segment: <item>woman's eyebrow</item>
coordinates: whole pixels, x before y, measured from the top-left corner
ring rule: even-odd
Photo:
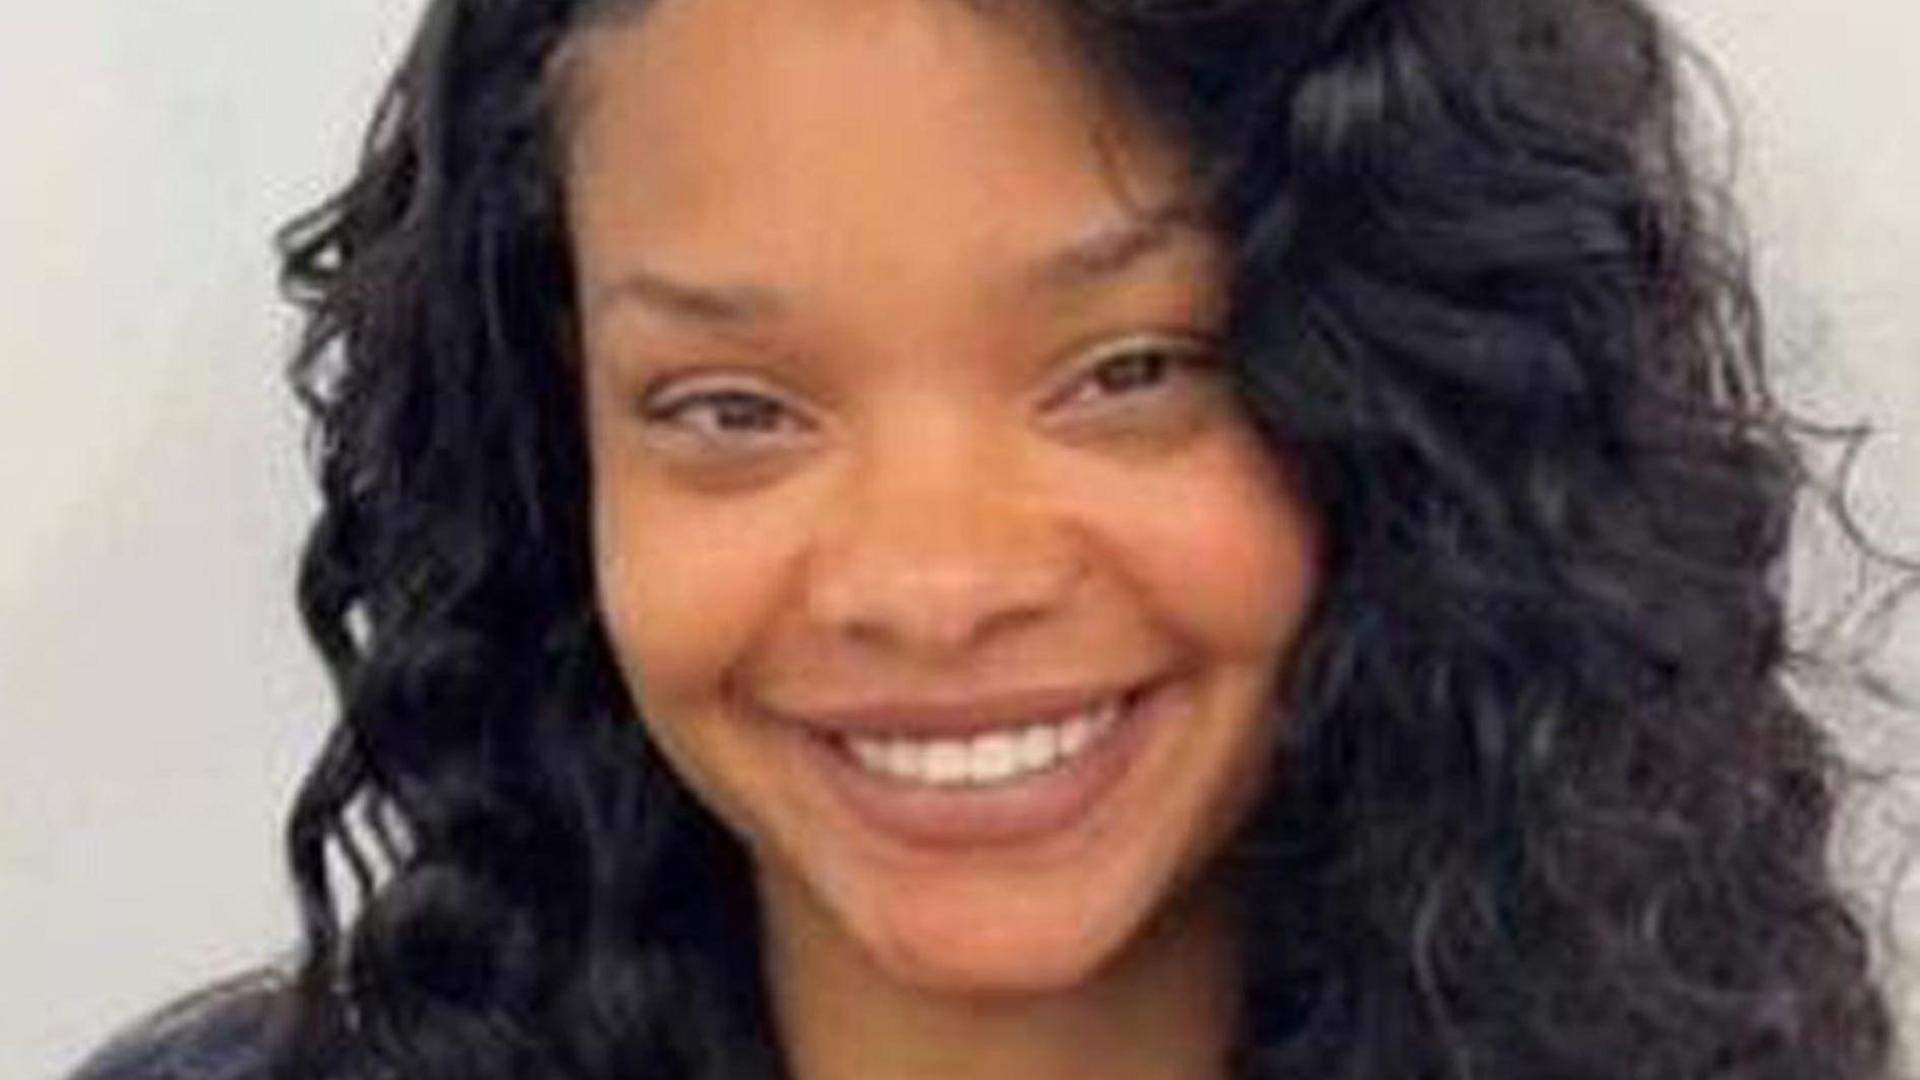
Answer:
[[[1055,294],[1078,292],[1119,277],[1149,257],[1169,249],[1182,235],[1203,233],[1202,217],[1190,203],[1173,201],[1114,225],[1108,225],[1022,264],[1004,285],[1015,292],[1034,290]],[[791,308],[787,297],[772,288],[749,284],[705,284],[679,279],[657,269],[634,263],[610,280],[589,290],[585,307],[590,316],[616,304],[637,303],[669,318],[719,328],[744,326],[781,319]]]
[[[1196,238],[1203,233],[1203,217],[1195,207],[1184,201],[1167,202],[1148,212],[1098,230],[1034,260],[1015,274],[1015,285],[1057,293],[1080,290],[1120,276],[1148,256],[1167,250],[1176,240],[1191,233]]]

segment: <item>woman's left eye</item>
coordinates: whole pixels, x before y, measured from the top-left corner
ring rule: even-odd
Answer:
[[[1148,395],[1213,366],[1212,352],[1200,342],[1152,339],[1125,343],[1111,348],[1068,388],[1063,404],[1072,404],[1083,398],[1092,398],[1091,404],[1098,405],[1105,401]]]

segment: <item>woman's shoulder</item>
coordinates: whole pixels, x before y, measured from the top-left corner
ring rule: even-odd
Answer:
[[[84,1062],[68,1080],[266,1080],[270,1028],[278,1003],[289,990],[290,978],[280,969],[262,968],[210,985],[162,1008],[121,1032]]]

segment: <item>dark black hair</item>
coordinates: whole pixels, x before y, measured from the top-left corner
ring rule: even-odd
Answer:
[[[1264,435],[1300,466],[1331,541],[1327,590],[1293,661],[1283,773],[1224,858],[1248,910],[1244,1028],[1234,1060],[1248,1078],[1872,1079],[1890,1072],[1892,1029],[1861,926],[1827,860],[1842,761],[1791,688],[1780,563],[1809,477],[1788,416],[1769,394],[1747,271],[1712,184],[1695,175],[1687,148],[1685,63],[1675,36],[1641,0],[1058,0],[1050,6],[1092,70],[1181,140],[1234,254],[1229,335],[1237,387]],[[309,319],[292,377],[311,413],[323,507],[302,563],[300,606],[341,698],[338,723],[299,795],[288,834],[307,946],[276,1054],[288,1079],[376,1061],[413,1080],[776,1076],[782,1067],[760,980],[745,856],[651,747],[613,665],[593,604],[573,303],[556,134],[567,47],[591,20],[646,5],[575,0],[432,0],[348,187],[284,234],[285,277]]]

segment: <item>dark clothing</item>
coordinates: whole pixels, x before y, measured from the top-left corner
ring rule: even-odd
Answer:
[[[285,987],[285,977],[265,970],[248,974],[210,987],[165,1008],[115,1038],[89,1058],[69,1080],[266,1080],[268,1025],[274,1000]]]

